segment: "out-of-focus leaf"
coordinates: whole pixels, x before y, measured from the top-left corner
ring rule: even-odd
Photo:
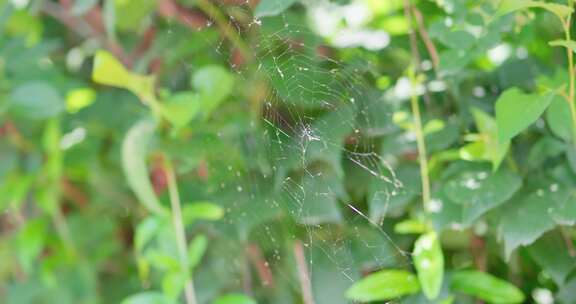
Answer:
[[[496,118],[498,129],[498,138],[501,143],[511,139],[536,121],[546,109],[555,97],[555,93],[550,92],[542,95],[538,94],[526,94],[516,88],[512,88],[505,91],[498,99],[496,103]]]
[[[486,273],[471,270],[469,271],[458,271],[453,274],[451,280],[451,288],[454,292],[458,292],[468,294],[491,303],[522,303],[525,298],[522,292],[515,286],[505,281]]]
[[[543,269],[546,274],[550,275],[558,286],[562,286],[569,275],[576,265],[576,259],[569,254],[569,250],[564,241],[559,233],[551,232],[538,239],[535,243],[528,247],[528,251],[532,257]]]
[[[129,297],[123,300],[120,304],[175,304],[176,302],[170,300],[163,294],[159,292],[151,291],[146,291],[148,292],[143,292]]]
[[[192,92],[185,92],[183,93],[177,93],[166,100],[166,102],[161,105],[161,110],[163,117],[169,121],[177,128],[181,128],[188,124],[199,112],[201,109],[200,96]]]
[[[419,237],[415,244],[413,254],[415,268],[416,268],[419,281],[423,292],[430,301],[438,297],[441,289],[444,275],[444,258],[439,240],[436,232],[430,232]]]
[[[38,261],[38,258],[42,251],[45,242],[46,234],[46,223],[43,221],[38,219],[29,221],[27,223],[18,234],[17,239],[17,247],[18,259],[22,266],[25,273],[29,273],[32,269],[34,262]]]
[[[561,97],[556,97],[551,103],[546,113],[546,120],[552,132],[557,136],[567,141],[571,141],[573,137],[572,120],[568,103]]]
[[[571,14],[573,10],[568,6],[562,4],[552,3],[547,3],[543,1],[519,0],[501,0],[497,15],[504,15],[515,11],[524,9],[529,8],[534,8],[536,7],[545,9],[553,13],[562,19],[566,17]]]
[[[576,52],[576,41],[570,40],[555,40],[549,42],[549,45],[554,46],[561,46],[566,48],[572,51],[572,52]]]
[[[188,203],[184,205],[182,210],[183,218],[184,223],[189,224],[197,220],[210,220],[212,221],[221,219],[224,215],[224,209],[218,205],[208,202],[194,202],[192,203]]]
[[[190,244],[188,248],[188,258],[190,270],[196,268],[199,264],[206,251],[208,244],[208,240],[206,236],[200,234],[193,239]]]
[[[159,218],[152,216],[147,218],[137,225],[135,236],[134,247],[137,253],[142,251],[148,242],[150,242],[155,236],[160,228],[161,223]]]
[[[134,125],[128,132],[124,140],[122,147],[122,164],[126,178],[132,190],[136,195],[139,201],[150,211],[157,214],[165,215],[168,213],[157,198],[149,178],[148,170],[146,164],[146,160],[149,143],[155,128],[155,124],[148,120],[142,120]]]
[[[267,16],[273,16],[277,15],[281,13],[298,1],[296,0],[262,0],[258,5],[255,10],[255,17],[259,18]]]
[[[504,241],[506,257],[509,257],[512,251],[519,246],[524,245],[528,245],[532,243],[546,232],[552,229],[558,224],[565,224],[572,225],[576,220],[576,211],[574,195],[568,188],[557,184],[551,184],[548,189],[539,189],[528,195],[515,198],[505,205],[500,212],[500,223],[498,228],[499,234]]]
[[[91,105],[95,101],[96,97],[96,93],[93,89],[89,88],[77,88],[79,89],[74,89],[68,92],[66,96],[66,110],[70,113],[76,113],[82,109],[87,107]]]
[[[95,55],[92,74],[92,78],[95,82],[106,85],[127,89],[136,95],[144,102],[151,102],[154,98],[154,84],[155,80],[153,76],[148,76],[136,74],[129,71],[125,68],[123,64],[110,53],[106,51],[100,50]]]
[[[477,127],[480,132],[479,140],[464,147],[460,150],[460,154],[463,159],[470,160],[488,160],[492,162],[494,171],[498,168],[508,151],[510,144],[509,140],[501,143],[498,139],[498,129],[495,119],[482,111],[473,107],[472,112]]]
[[[215,300],[213,304],[256,304],[257,302],[250,298],[250,297],[240,294],[230,294],[219,297]]]
[[[234,84],[234,79],[230,72],[218,65],[211,65],[203,67],[192,75],[192,86],[200,93],[201,108],[205,116],[208,117],[231,92]]]
[[[394,230],[396,233],[405,234],[422,234],[430,230],[430,227],[424,222],[420,220],[416,219],[409,219],[398,223],[394,226]]]
[[[20,117],[27,119],[45,119],[54,117],[64,110],[64,101],[56,89],[48,83],[39,81],[35,81],[26,83],[17,87],[11,92],[10,99],[9,111]]]
[[[419,291],[420,287],[416,276],[409,272],[402,270],[384,270],[371,274],[357,282],[348,289],[345,296],[350,300],[363,302],[389,300],[396,299],[403,296],[413,294]]]
[[[179,295],[183,289],[187,279],[186,275],[179,271],[171,271],[165,275],[162,279],[162,286],[163,294],[168,298],[173,300],[177,300]]]
[[[72,7],[71,12],[75,15],[82,15],[84,14],[94,7],[98,2],[98,0],[75,0],[74,4]]]
[[[522,184],[522,179],[517,175],[511,171],[503,169],[492,173],[485,170],[478,170],[466,171],[449,180],[444,184],[443,191],[450,200],[458,204],[461,204],[463,209],[462,219],[464,223],[470,224],[485,212],[509,200]]]

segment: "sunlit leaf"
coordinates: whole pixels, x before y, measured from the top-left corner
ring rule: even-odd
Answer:
[[[219,297],[215,300],[213,304],[256,304],[257,302],[250,298],[250,297],[240,294],[230,294]]]
[[[371,274],[357,282],[348,289],[346,293],[346,297],[351,300],[363,302],[387,300],[392,300],[407,295],[413,294],[419,291],[420,287],[416,276],[409,272],[402,270],[383,270],[378,272]]]
[[[218,205],[208,202],[193,202],[184,205],[182,211],[184,223],[189,224],[197,220],[212,220],[212,221],[221,219],[224,215],[224,209]]]
[[[419,281],[423,292],[428,299],[432,300],[438,297],[441,289],[444,275],[444,258],[439,240],[436,232],[430,232],[419,237],[415,244],[413,252],[414,264],[417,271]]]
[[[200,262],[206,251],[208,244],[208,240],[206,236],[200,234],[193,239],[190,244],[188,248],[188,254],[189,268],[193,269],[198,266]]]
[[[477,297],[490,303],[521,303],[525,300],[523,293],[515,286],[505,281],[495,277],[489,274],[477,271],[458,271],[453,274],[451,280],[451,289],[455,292],[463,293]]]
[[[496,118],[498,129],[499,141],[504,142],[511,139],[536,121],[546,109],[554,98],[555,93],[547,93],[542,95],[538,94],[526,94],[516,88],[512,88],[505,91],[498,99],[496,103]]]

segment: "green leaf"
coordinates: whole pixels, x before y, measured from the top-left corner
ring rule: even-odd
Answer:
[[[38,120],[51,118],[56,116],[64,110],[65,106],[64,100],[56,90],[54,87],[45,82],[37,81],[33,81],[16,87],[11,93],[10,98],[9,111],[19,117],[26,119]]]
[[[229,294],[220,297],[215,300],[213,304],[256,304],[258,303],[249,297],[241,294]]]
[[[560,233],[556,231],[557,232],[551,232],[538,239],[535,243],[528,247],[528,251],[536,263],[542,267],[546,274],[548,274],[555,282],[558,286],[562,286],[569,275],[576,265],[576,259],[570,255],[569,250]]]
[[[454,292],[458,292],[474,296],[490,303],[522,303],[525,298],[522,292],[515,286],[505,281],[483,272],[475,271],[469,270],[471,271],[458,271],[453,274],[451,280],[451,288]]]
[[[151,216],[139,223],[136,229],[135,236],[134,247],[137,253],[141,253],[147,243],[151,241],[157,234],[161,226],[161,222],[159,218]]]
[[[125,175],[129,185],[139,201],[150,211],[157,214],[166,215],[167,211],[161,204],[157,198],[149,178],[148,170],[146,165],[146,161],[149,143],[155,129],[155,124],[148,120],[142,120],[134,125],[128,132],[122,144],[122,164]]]
[[[262,0],[258,5],[255,10],[254,14],[256,18],[259,18],[267,16],[272,16],[279,15],[295,3],[298,1],[296,0]]]
[[[461,158],[468,160],[488,160],[492,162],[493,170],[497,170],[509,149],[510,141],[500,142],[498,139],[498,128],[495,120],[491,116],[476,108],[472,108],[472,113],[477,127],[480,133],[480,135],[477,141],[464,147],[460,152]]]
[[[143,102],[150,102],[155,98],[154,87],[155,80],[153,76],[148,76],[132,73],[125,68],[123,64],[110,53],[106,51],[100,50],[95,53],[92,75],[92,79],[97,83],[126,89],[138,96]]]
[[[232,91],[234,83],[234,79],[230,72],[221,66],[215,65],[209,65],[203,67],[192,76],[192,87],[199,91],[202,111],[206,117],[210,116],[213,111],[229,96]]]
[[[348,289],[345,296],[350,300],[363,302],[389,300],[416,293],[420,290],[420,287],[416,276],[409,272],[402,270],[384,270],[371,274],[357,282]]]
[[[561,19],[565,18],[571,14],[573,10],[568,6],[560,4],[554,3],[548,3],[541,1],[517,0],[501,0],[497,15],[500,16],[519,10],[530,8],[542,8],[547,10],[553,13]]]
[[[505,91],[499,98],[496,103],[496,118],[498,129],[499,140],[501,143],[511,139],[536,121],[546,109],[554,98],[555,94],[550,92],[543,95],[535,94],[526,94],[516,88],[512,88]]]
[[[198,266],[200,262],[206,251],[208,244],[208,240],[205,235],[200,234],[193,239],[188,248],[188,254],[189,266],[191,270]]]
[[[120,304],[174,304],[176,303],[168,299],[162,293],[153,291],[148,291],[133,295],[123,300]]]
[[[447,181],[444,186],[443,190],[447,197],[455,203],[462,205],[462,220],[464,224],[468,225],[489,210],[500,205],[510,199],[515,192],[522,186],[522,178],[509,170],[502,170],[492,173],[486,170],[472,170],[466,171]]]
[[[558,224],[572,225],[576,220],[576,201],[572,192],[569,188],[558,184],[551,184],[547,189],[541,188],[530,194],[525,196],[515,198],[504,206],[500,213],[500,222],[498,229],[500,237],[504,240],[506,257],[509,257],[512,251],[519,246],[524,245],[528,245],[532,243],[546,232],[552,229]]]
[[[572,51],[572,52],[576,52],[576,41],[570,40],[553,40],[555,41],[550,41],[549,44],[551,46],[561,46],[566,48]]]
[[[439,240],[438,239],[436,232],[430,232],[420,236],[415,243],[413,254],[415,268],[416,268],[421,288],[426,297],[430,300],[437,298],[440,292],[444,275],[444,258]]]
[[[208,202],[195,202],[189,203],[183,206],[182,214],[184,223],[188,225],[197,220],[209,220],[213,221],[221,219],[224,215],[224,209],[218,205]]]
[[[554,98],[545,114],[546,120],[552,132],[557,136],[563,139],[568,142],[572,140],[573,134],[572,125],[572,118],[570,112],[570,108],[567,102],[562,97],[558,97]]]
[[[178,93],[168,98],[165,103],[161,104],[161,110],[162,116],[173,124],[177,128],[181,128],[187,125],[190,121],[194,119],[201,109],[200,98],[198,94],[191,92],[184,92],[182,93]]]
[[[430,230],[430,227],[424,222],[420,220],[416,219],[409,219],[398,223],[394,226],[394,230],[396,233],[403,234],[422,234]]]

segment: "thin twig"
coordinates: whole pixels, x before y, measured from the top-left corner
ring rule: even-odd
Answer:
[[[412,5],[412,12],[418,25],[418,31],[427,49],[431,59],[435,71],[438,76],[439,74],[439,66],[440,62],[438,52],[425,27],[423,16],[420,10],[414,5]]]
[[[184,225],[182,217],[181,204],[174,170],[170,160],[166,159],[165,164],[169,195],[171,206],[172,220],[175,232],[178,251],[182,271],[188,277],[185,284],[184,289],[186,301],[187,304],[197,304],[192,275],[187,275],[189,273],[189,264],[187,252],[187,244]]]
[[[302,292],[303,302],[305,304],[314,304],[310,278],[305,256],[303,244],[300,240],[296,240],[294,244],[294,253],[298,271],[298,275]]]

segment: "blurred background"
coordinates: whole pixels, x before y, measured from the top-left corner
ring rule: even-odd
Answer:
[[[512,99],[530,102],[532,94],[568,89],[567,51],[547,44],[571,32],[571,8],[563,1],[423,0],[0,0],[0,303],[122,303],[127,304],[208,303],[225,304],[280,303],[326,304],[366,302],[424,303],[576,303],[574,228],[576,213],[573,191],[576,180],[570,109],[559,95],[549,94],[550,107],[523,127],[529,129],[513,139],[499,140],[494,112],[496,99],[507,89],[516,90]],[[517,115],[531,118],[530,105],[520,105]]]

